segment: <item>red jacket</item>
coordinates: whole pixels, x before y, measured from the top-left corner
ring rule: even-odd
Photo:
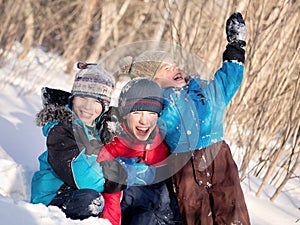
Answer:
[[[146,142],[140,141],[135,138],[130,134],[125,126],[122,127],[127,135],[121,136],[116,136],[110,143],[105,145],[100,151],[96,162],[100,162],[104,160],[111,160],[119,156],[127,158],[139,157],[141,158],[141,162],[149,164],[154,165],[161,162],[167,158],[169,154],[169,150],[162,137],[159,131],[159,127],[156,127],[154,138]],[[121,221],[121,208],[120,203],[122,192],[116,192],[118,193],[109,194],[103,193],[103,195],[105,202],[104,210],[102,216],[102,218],[108,219],[114,225],[119,225]]]

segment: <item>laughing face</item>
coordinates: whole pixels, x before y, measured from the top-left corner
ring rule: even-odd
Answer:
[[[127,122],[128,127],[131,132],[138,140],[142,141],[146,141],[149,137],[152,132],[155,128],[157,123],[158,118],[158,114],[154,112],[146,111],[136,111],[128,114],[124,116],[124,118]]]
[[[180,68],[173,64],[169,63],[162,63],[160,67],[157,71],[154,77],[154,81],[155,81],[159,84],[161,88],[174,87],[182,87],[186,85],[187,84],[185,80],[185,73]]]
[[[103,108],[101,102],[94,98],[90,97],[75,96],[73,100],[73,110],[82,122],[83,121],[86,125],[90,126],[94,125],[95,120],[102,112]]]

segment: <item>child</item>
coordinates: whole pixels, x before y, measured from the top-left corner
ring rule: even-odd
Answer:
[[[139,162],[143,162],[147,164],[154,165],[162,163],[169,156],[169,149],[163,141],[163,136],[157,125],[160,113],[163,107],[163,98],[161,88],[154,82],[148,79],[135,79],[128,82],[121,91],[118,104],[119,108],[121,124],[123,131],[119,135],[114,137],[110,143],[105,145],[99,153],[98,162],[109,159],[113,159],[119,156],[126,158],[136,158]],[[169,193],[165,181],[148,186],[134,186],[124,191],[122,202],[122,224],[130,225],[151,224],[174,224],[173,219],[173,213],[170,207],[170,202]],[[113,225],[119,225],[121,218],[121,211],[120,204],[121,192],[113,194],[103,194],[106,203],[104,209],[104,213],[110,214],[110,220]],[[149,180],[145,184],[151,182]]]
[[[57,206],[71,219],[83,219],[93,216],[101,216],[103,211],[104,203],[103,196],[99,193],[105,191],[112,192],[121,190],[124,182],[127,183],[127,174],[128,170],[115,160],[109,161],[104,161],[100,164],[96,162],[96,157],[100,148],[103,146],[97,128],[99,121],[103,114],[107,109],[110,102],[112,90],[114,86],[114,81],[112,76],[102,68],[95,64],[78,63],[78,68],[81,70],[76,74],[71,93],[55,89],[43,88],[43,101],[44,107],[37,115],[36,121],[39,126],[43,126],[43,133],[46,137],[47,150],[39,157],[40,165],[40,170],[35,173],[32,179],[31,194],[31,202]],[[118,182],[111,182],[114,176],[119,178]],[[136,174],[130,174],[134,179]]]
[[[176,157],[170,164],[175,170],[173,180],[182,217],[184,224],[190,225],[201,224],[209,225],[216,224],[250,224],[249,216],[240,184],[238,169],[232,157],[230,149],[224,140],[223,133],[223,112],[242,82],[245,56],[245,24],[241,13],[233,13],[227,21],[226,29],[228,44],[223,55],[223,66],[215,74],[214,79],[208,82],[199,78],[188,78],[183,71],[171,62],[168,52],[156,51],[146,51],[133,60],[130,70],[131,77],[145,76],[154,79],[163,89],[165,100],[165,107],[161,116],[167,127],[165,140],[171,151]],[[177,173],[178,168],[181,168]]]

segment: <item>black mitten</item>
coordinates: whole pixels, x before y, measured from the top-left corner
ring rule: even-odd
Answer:
[[[237,44],[241,47],[245,47],[246,45],[245,38],[246,40],[246,29],[244,20],[241,14],[242,13],[236,12],[229,17],[226,23],[226,27],[227,41],[231,44]]]
[[[101,119],[99,124],[97,124],[97,128],[99,129],[100,137],[103,144],[106,144],[112,141],[113,138],[121,133],[122,129],[121,125],[119,112],[117,107],[110,106],[108,111],[104,113]]]
[[[245,59],[246,34],[246,28],[244,20],[240,12],[235,12],[230,16],[226,22],[226,32],[228,44],[225,51],[223,55],[223,61],[227,60],[229,61],[236,60],[240,62],[244,63]]]
[[[107,161],[102,161],[100,164],[103,169],[103,173],[105,180],[104,188],[104,192],[111,193],[117,192],[126,189],[127,185],[126,186],[127,179],[128,177],[127,172],[117,160],[105,160]]]

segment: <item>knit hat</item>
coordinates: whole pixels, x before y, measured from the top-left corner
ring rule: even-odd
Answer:
[[[131,77],[135,78],[136,77],[144,77],[153,78],[160,66],[163,62],[169,63],[171,58],[168,52],[163,51],[149,50],[142,53],[134,59],[131,69],[130,73]]]
[[[137,78],[128,82],[122,89],[120,93],[119,100],[119,104],[120,115],[123,116],[131,112],[138,111],[146,111],[155,112],[159,114],[163,108],[164,101],[162,91],[158,84],[150,79],[144,78]]]
[[[114,80],[113,76],[97,64],[91,64],[79,62],[77,66],[80,70],[76,75],[71,92],[72,96],[70,102],[74,96],[85,96],[92,97],[97,99],[104,104],[104,108],[105,107],[109,106],[114,85]]]

